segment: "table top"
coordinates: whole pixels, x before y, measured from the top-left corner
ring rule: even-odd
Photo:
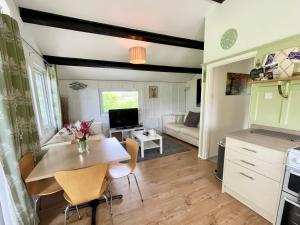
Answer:
[[[143,134],[144,130],[140,131],[136,131],[132,132],[133,137],[134,136],[141,141],[148,141],[157,140],[162,138],[162,136],[158,134],[152,135],[148,134],[150,135],[147,136]]]
[[[26,178],[26,182],[30,182],[52,177],[54,177],[55,172],[66,170],[71,170],[83,168],[95,165],[101,163],[109,163],[118,162],[130,159],[130,156],[122,145],[118,142],[116,138],[109,138],[99,141],[89,142],[89,152],[82,154],[78,152],[78,144],[72,144],[64,145],[60,146],[50,147],[48,151],[45,155],[32,171],[28,177]]]

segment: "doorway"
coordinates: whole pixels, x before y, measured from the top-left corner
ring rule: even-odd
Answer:
[[[204,117],[203,123],[204,123],[203,129],[202,152],[201,156],[204,160],[210,158],[215,159],[218,155],[218,143],[229,133],[240,130],[249,128],[249,125],[250,90],[246,94],[245,92],[237,94],[236,91],[227,90],[233,85],[230,81],[232,75],[245,76],[245,74],[249,74],[254,65],[256,53],[252,53],[244,56],[240,56],[239,58],[231,59],[211,65],[207,67],[207,81],[206,85]]]

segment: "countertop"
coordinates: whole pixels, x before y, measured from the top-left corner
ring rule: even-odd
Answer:
[[[254,129],[250,128],[252,129],[248,129],[235,132],[227,134],[226,137],[235,139],[257,145],[276,150],[281,151],[287,152],[289,148],[300,146],[300,141],[292,141],[275,137],[254,133],[250,132],[254,130]]]

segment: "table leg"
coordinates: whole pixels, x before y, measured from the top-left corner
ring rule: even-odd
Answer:
[[[160,138],[160,154],[163,154],[163,147],[162,138]]]
[[[106,202],[105,199],[97,199],[85,204],[79,205],[78,208],[79,209],[90,207],[92,208],[92,220],[91,225],[95,225],[96,224],[95,221],[95,217],[96,209],[99,204],[102,204]],[[114,195],[113,197],[112,195],[112,200],[123,199],[123,195]],[[70,208],[69,206],[69,211],[73,211],[76,210],[76,206],[71,206]],[[107,198],[110,199],[110,196]]]
[[[141,141],[141,157],[144,158],[144,143],[145,142]]]

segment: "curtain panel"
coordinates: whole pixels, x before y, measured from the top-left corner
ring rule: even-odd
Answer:
[[[55,65],[46,65],[47,67],[47,74],[50,80],[51,88],[51,93],[53,101],[54,113],[55,119],[55,123],[57,130],[60,130],[62,127],[62,114],[61,107],[60,96],[58,86],[57,76],[56,69]]]
[[[26,152],[32,152],[36,160],[40,159],[41,154],[37,129],[35,121],[30,89],[23,48],[17,22],[9,16],[0,14],[0,122],[1,126],[0,139],[0,162],[3,169],[7,184],[9,186],[10,196],[14,203],[14,213],[19,224],[29,225],[33,224],[33,211],[30,197],[27,192],[24,184],[21,178],[18,165],[18,161]]]

